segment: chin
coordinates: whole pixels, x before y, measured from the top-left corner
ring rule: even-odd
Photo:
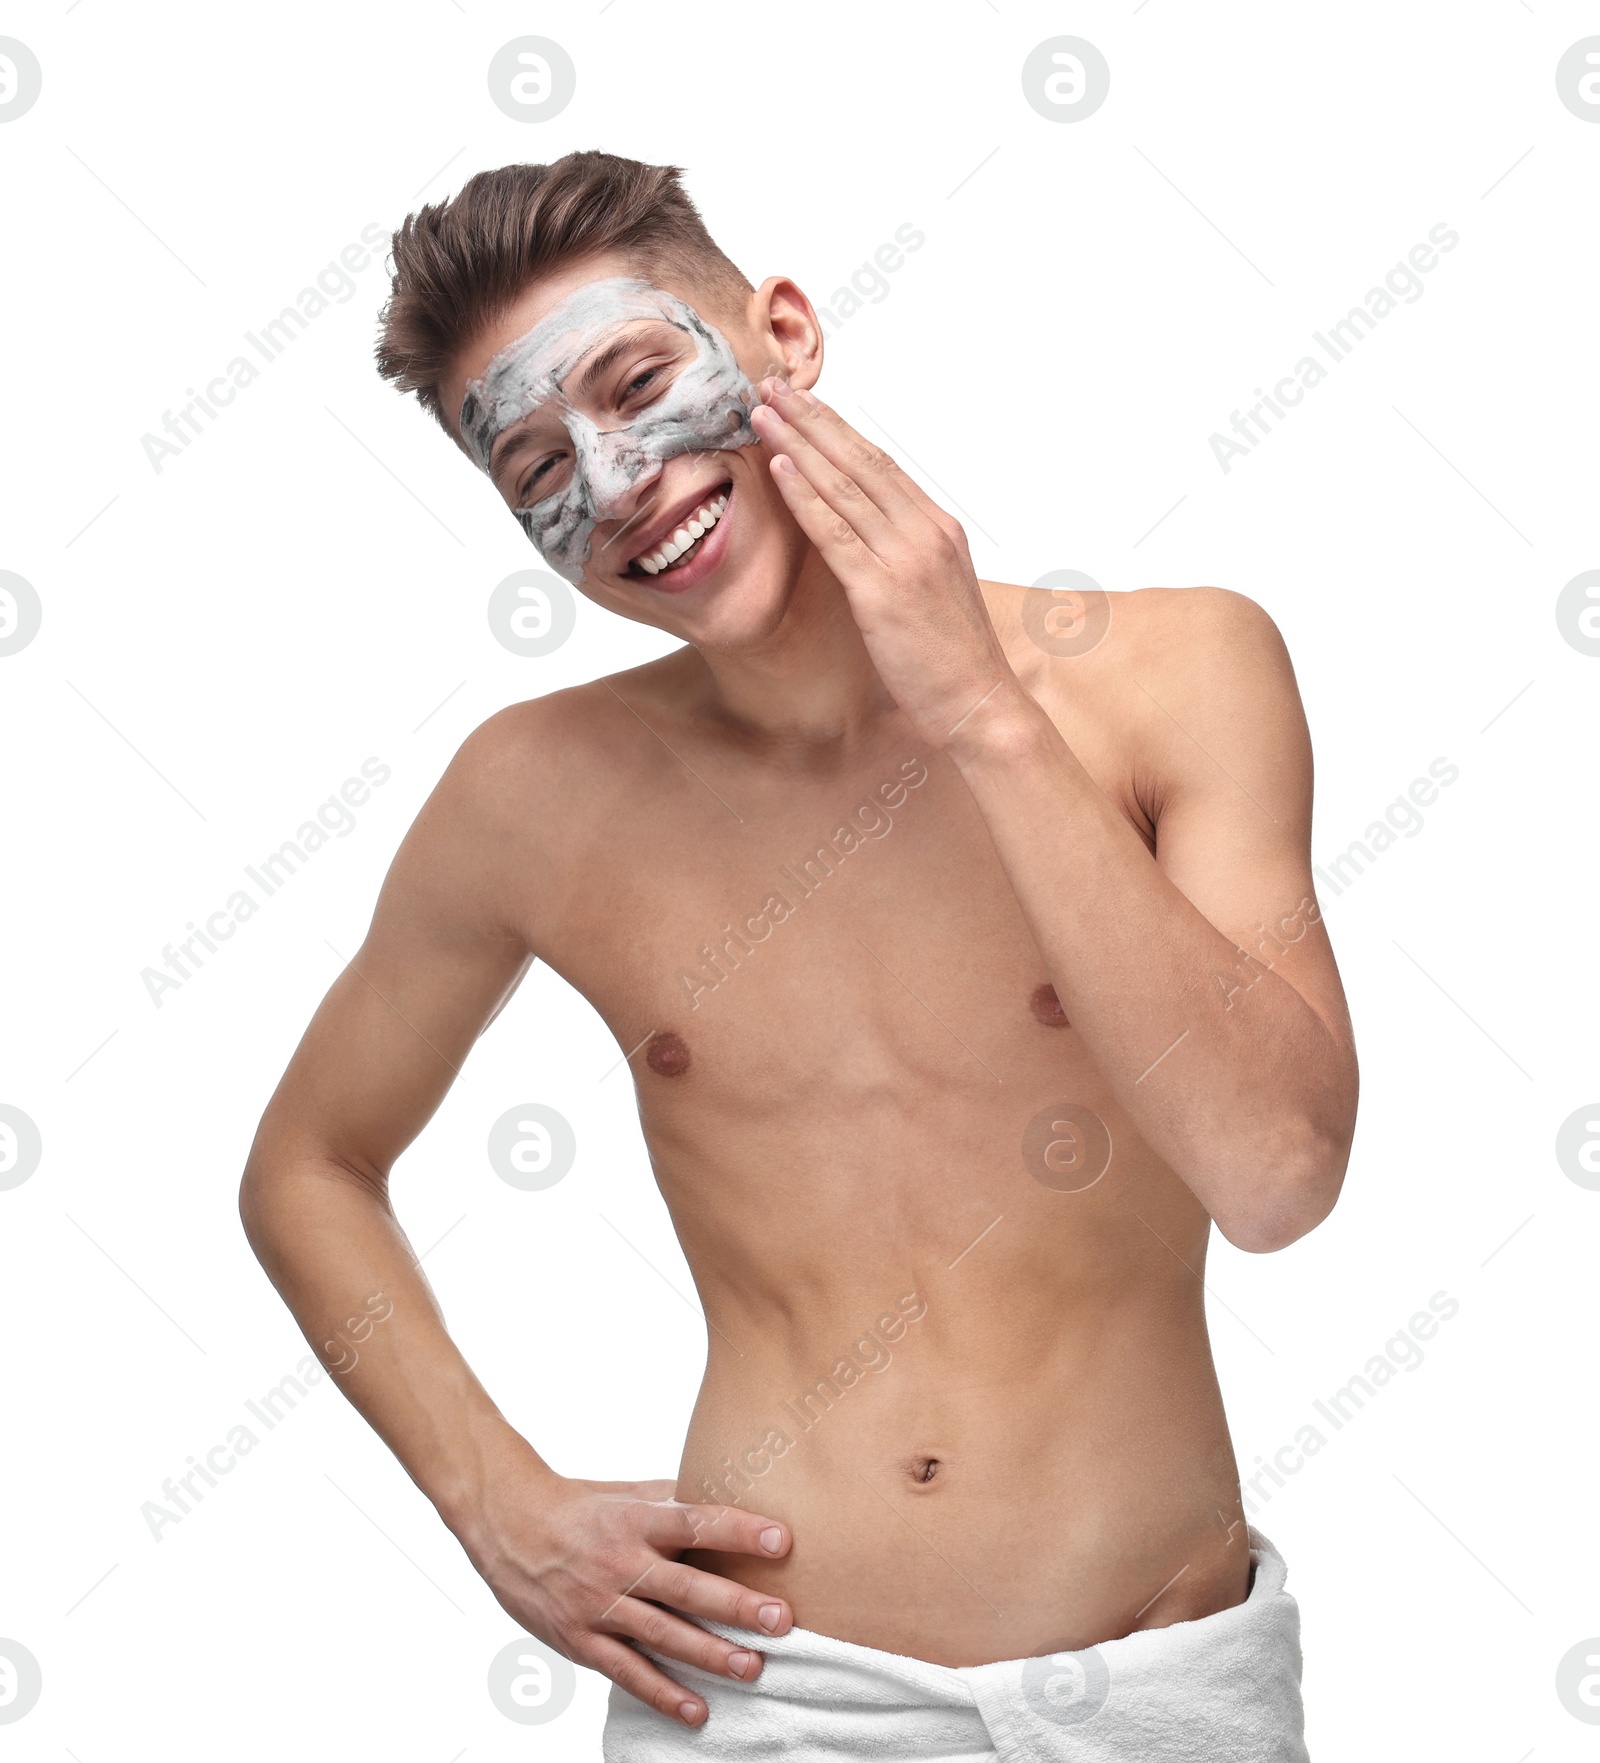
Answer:
[[[771,641],[783,624],[794,594],[803,542],[795,548],[784,544],[782,534],[746,531],[726,535],[730,542],[709,570],[686,589],[676,589],[669,575],[660,587],[630,580],[606,584],[604,591],[592,591],[585,582],[580,591],[624,617],[664,630],[699,648],[723,652],[759,649]]]
[[[794,591],[779,556],[762,563],[752,563],[705,598],[704,603],[669,627],[697,647],[727,653],[758,650],[768,645],[783,625]]]

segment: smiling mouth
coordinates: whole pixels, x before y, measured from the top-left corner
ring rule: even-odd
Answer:
[[[730,480],[720,485],[667,536],[658,542],[653,549],[632,559],[626,572],[630,577],[647,578],[669,573],[690,561],[699,551],[702,541],[715,527],[725,513],[732,485]]]

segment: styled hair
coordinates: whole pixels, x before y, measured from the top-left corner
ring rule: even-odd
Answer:
[[[533,281],[573,259],[620,250],[649,278],[671,275],[708,294],[713,304],[741,301],[753,286],[712,239],[681,181],[681,167],[651,165],[595,150],[573,152],[548,164],[515,164],[475,174],[451,199],[410,214],[391,238],[392,292],[382,311],[375,355],[379,374],[403,393],[412,392],[458,446],[457,412],[443,410],[439,384],[449,358],[507,311]]]

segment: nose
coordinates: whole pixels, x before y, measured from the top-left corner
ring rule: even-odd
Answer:
[[[593,518],[597,521],[632,520],[653,499],[655,483],[662,471],[662,460],[640,448],[627,428],[603,432],[586,423],[584,429],[576,438],[576,464],[583,481]]]

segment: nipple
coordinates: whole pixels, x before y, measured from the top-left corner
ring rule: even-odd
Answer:
[[[691,1065],[691,1054],[687,1044],[680,1035],[672,1031],[659,1031],[650,1038],[646,1052],[646,1062],[653,1071],[665,1077],[675,1077],[686,1072]]]
[[[1031,1013],[1042,1025],[1053,1027],[1069,1027],[1070,1023],[1053,986],[1047,983],[1039,986],[1032,995],[1030,1002]]]

